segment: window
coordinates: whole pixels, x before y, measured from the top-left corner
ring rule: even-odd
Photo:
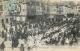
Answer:
[[[79,8],[80,10],[80,7]]]
[[[80,10],[77,11],[80,12]]]
[[[61,14],[60,10],[58,13]]]
[[[12,21],[12,18],[10,18],[10,21]]]
[[[76,11],[77,11],[77,10],[76,9]]]
[[[10,22],[14,21],[13,20],[13,18],[10,18]]]
[[[25,9],[23,9],[23,12],[25,12]]]
[[[23,1],[24,3],[24,0]]]
[[[4,19],[2,19],[2,23],[4,23]]]
[[[8,19],[6,19],[6,23],[8,23]]]
[[[0,0],[1,3],[3,1],[1,0]]]
[[[0,12],[0,16],[2,16],[2,12]]]
[[[5,1],[10,1],[8,0],[2,0]]]
[[[56,11],[56,9],[53,10]]]
[[[0,11],[3,11],[3,7],[4,6],[0,5]]]

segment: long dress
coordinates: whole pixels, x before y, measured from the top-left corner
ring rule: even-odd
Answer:
[[[29,36],[27,42],[28,47],[33,47],[34,45],[34,40],[32,36]]]
[[[68,44],[69,44],[69,40],[70,39],[66,38],[65,43]]]
[[[2,31],[2,38],[4,38],[4,31]]]
[[[36,35],[35,38],[35,44],[36,46],[40,46],[40,41],[41,39],[39,35]]]
[[[7,41],[7,33],[5,33],[5,41]]]
[[[4,42],[1,44],[1,49],[3,49],[3,51],[5,47]]]

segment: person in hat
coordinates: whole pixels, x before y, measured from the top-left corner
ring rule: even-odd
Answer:
[[[20,49],[20,51],[24,51],[24,46],[25,45],[21,44]]]
[[[1,49],[4,50],[5,47],[4,40],[1,45]]]

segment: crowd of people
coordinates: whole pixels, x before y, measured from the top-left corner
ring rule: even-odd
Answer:
[[[40,46],[45,45],[69,45],[78,44],[78,39],[80,35],[79,34],[79,28],[77,23],[80,21],[78,21],[77,17],[74,22],[74,20],[71,20],[67,21],[69,20],[62,21],[64,20],[56,21],[55,20],[51,18],[52,19],[48,18],[44,18],[46,19],[31,20],[29,20],[25,22],[20,22],[22,21],[16,22],[18,23],[14,25],[10,25],[9,27],[4,26],[2,32],[2,38],[4,38],[4,41],[8,41],[6,40],[12,41],[12,46],[11,44],[12,48],[15,48],[19,46],[20,44],[20,50],[23,51],[24,51],[24,48],[22,48],[26,46],[24,45],[25,43],[28,48],[28,49],[32,49],[31,48]],[[61,28],[62,29],[63,27],[65,31],[62,32]],[[58,27],[58,30],[53,29],[56,27]],[[64,26],[62,25],[67,24]],[[49,33],[45,33],[48,32],[49,31]],[[3,41],[2,45],[4,43]],[[77,20],[78,22],[76,23]]]

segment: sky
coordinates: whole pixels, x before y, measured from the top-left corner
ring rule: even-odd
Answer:
[[[56,2],[65,1],[75,1],[75,3],[76,3],[80,2],[80,0],[50,0],[50,2],[58,1]]]
[[[74,1],[79,2],[80,0],[50,0],[51,2],[58,1]]]
[[[50,2],[54,2],[57,1],[57,2],[60,2],[60,1],[75,1],[75,3],[77,3],[80,2],[80,0],[50,0]],[[48,1],[48,0],[45,0],[45,1]],[[38,1],[40,1],[38,0]],[[12,1],[12,0],[11,0]],[[14,0],[13,1],[14,1]],[[44,1],[44,0],[43,1]]]

